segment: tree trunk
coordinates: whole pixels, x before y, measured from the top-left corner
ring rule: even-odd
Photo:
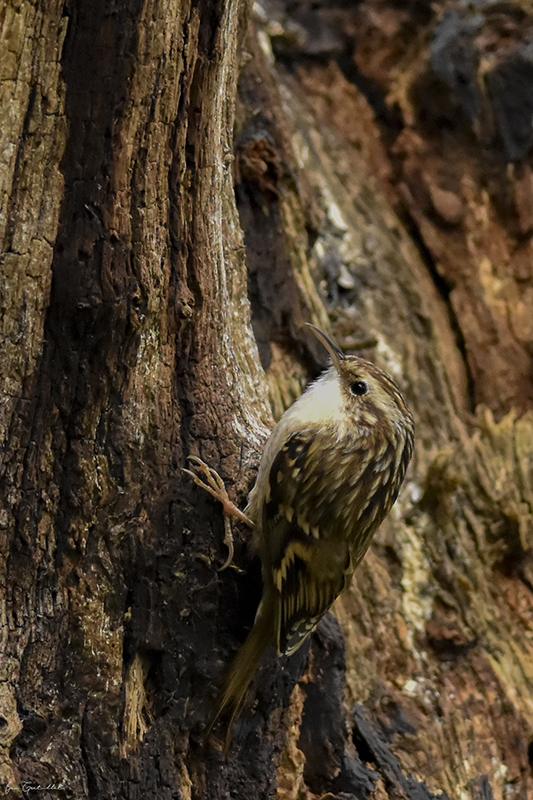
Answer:
[[[404,3],[382,0],[249,4],[243,0],[184,2],[173,0],[47,0],[0,0],[0,192],[2,368],[1,581],[0,780],[13,796],[117,798],[267,798],[511,800],[533,796],[530,762],[533,758],[533,297],[532,60],[533,18],[529,3]],[[325,362],[320,348],[301,327],[308,320],[331,332],[341,347],[376,361],[396,378],[413,408],[417,425],[416,451],[404,490],[347,591],[316,630],[309,645],[289,660],[268,657],[254,684],[254,700],[236,724],[228,757],[203,743],[204,730],[230,661],[252,625],[260,594],[260,567],[250,552],[247,531],[237,526],[235,568],[219,571],[225,560],[222,509],[181,471],[193,453],[218,470],[233,497],[244,507],[269,429]]]

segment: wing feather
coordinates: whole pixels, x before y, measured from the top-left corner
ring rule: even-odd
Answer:
[[[292,654],[301,645],[344,587],[349,569],[350,556],[348,543],[328,525],[316,525],[316,520],[326,517],[333,498],[318,498],[316,486],[310,485],[308,476],[312,475],[316,480],[316,468],[310,471],[308,463],[313,456],[313,448],[317,447],[316,434],[292,433],[278,453],[272,465],[269,476],[270,498],[264,506],[262,523],[266,550],[264,562],[277,593],[276,633],[279,653]],[[332,520],[330,507],[329,512],[330,524]]]

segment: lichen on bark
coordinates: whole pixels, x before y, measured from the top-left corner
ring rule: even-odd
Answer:
[[[530,68],[531,11],[526,3],[488,4],[379,2],[292,4],[158,0],[5,2],[0,7],[0,209],[2,324],[1,618],[0,779],[15,794],[27,782],[58,785],[69,797],[314,797],[523,799],[531,790],[530,757],[533,722],[531,647],[533,509],[530,322],[531,170],[528,98],[519,93]],[[270,427],[325,362],[301,326],[307,319],[332,332],[341,346],[375,360],[394,374],[414,409],[418,428],[415,458],[401,497],[334,613],[320,626],[307,650],[283,664],[267,658],[227,759],[202,745],[203,731],[230,660],[252,623],[260,592],[260,571],[248,548],[246,531],[235,530],[237,570],[217,571],[225,559],[221,510],[180,472],[193,452],[219,470],[234,498],[244,504]]]

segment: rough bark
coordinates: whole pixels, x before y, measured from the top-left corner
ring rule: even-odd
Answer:
[[[322,2],[249,5],[243,0],[147,0],[40,2],[0,2],[0,191],[2,370],[0,779],[14,796],[38,791],[40,797],[146,798],[378,798],[508,800],[530,796],[533,729],[533,463],[533,342],[531,57],[533,18],[528,3]],[[225,559],[221,509],[180,471],[195,453],[220,471],[233,496],[244,503],[270,426],[323,364],[321,349],[301,331],[306,319],[332,331],[340,345],[374,359],[391,372],[406,393],[417,420],[417,450],[405,489],[347,592],[315,632],[309,648],[280,664],[270,657],[256,681],[254,702],[238,723],[228,757],[203,746],[203,730],[228,664],[252,623],[259,596],[260,569],[248,550],[245,531],[236,530],[238,570],[217,571]]]

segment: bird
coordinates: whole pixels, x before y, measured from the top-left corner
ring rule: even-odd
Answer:
[[[220,475],[197,457],[191,457],[208,482],[188,470],[197,483],[223,503],[225,520],[234,515],[252,527],[254,551],[261,557],[263,590],[253,627],[238,652],[220,692],[207,733],[207,741],[220,720],[228,719],[224,749],[229,749],[233,724],[243,707],[248,690],[268,648],[275,646],[278,656],[291,656],[299,649],[338,596],[349,586],[355,569],[365,555],[372,538],[397,499],[413,451],[415,427],[411,411],[392,377],[373,363],[354,355],[345,355],[331,338],[312,323],[305,323],[329,353],[331,365],[282,416],[265,445],[256,479],[243,514],[229,499]],[[233,552],[227,528],[225,541],[230,545],[230,561]]]

